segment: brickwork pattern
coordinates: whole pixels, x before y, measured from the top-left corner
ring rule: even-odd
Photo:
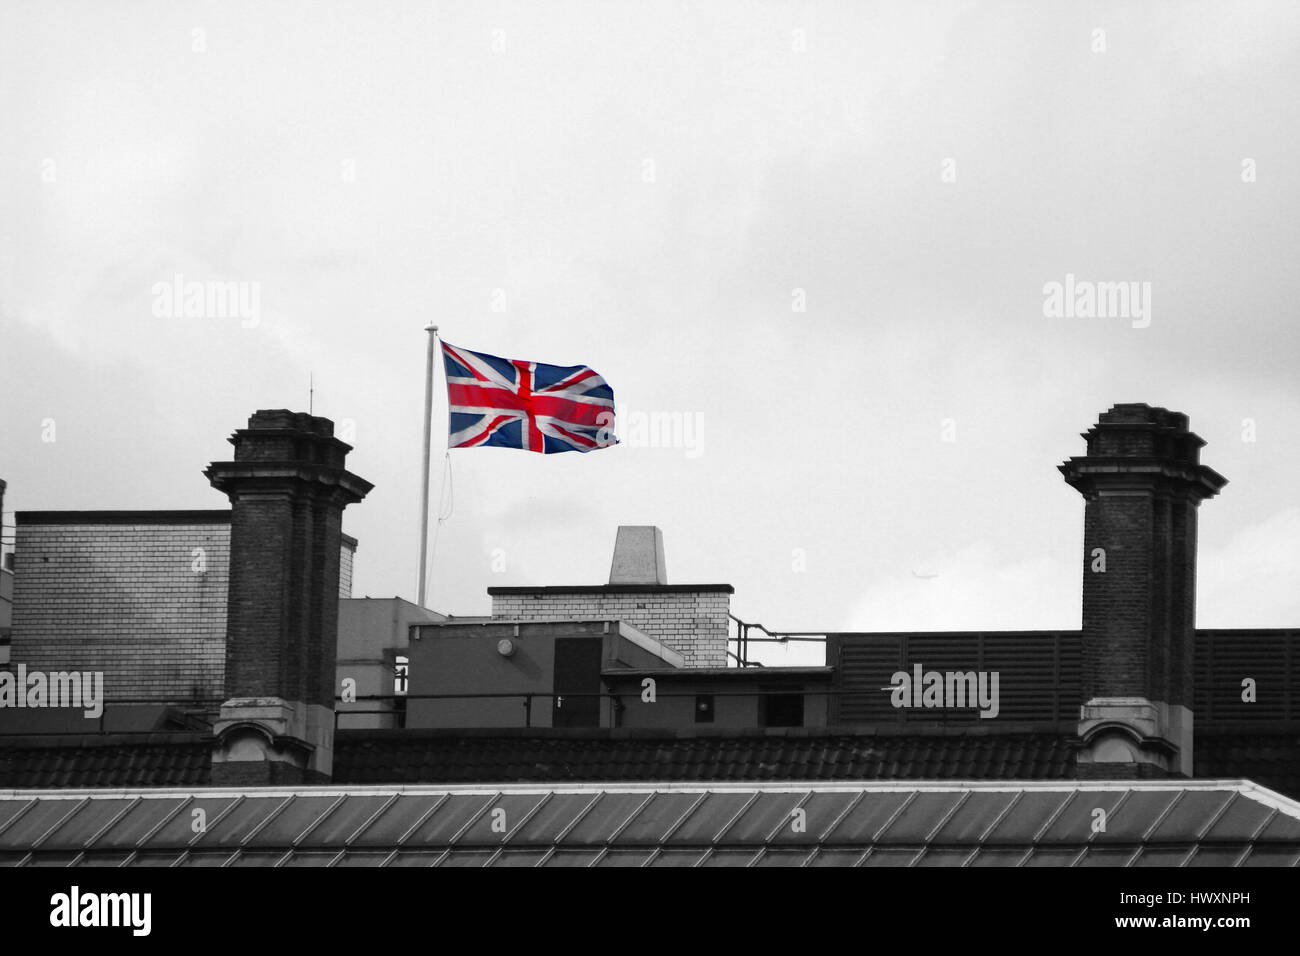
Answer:
[[[107,701],[142,698],[173,703],[224,697],[229,579],[230,524],[206,523],[197,525],[49,524],[18,525],[15,553],[13,646],[8,671],[23,663],[29,671],[103,670]],[[350,593],[351,549],[344,543],[339,554],[339,595]]]
[[[18,525],[15,553],[15,593],[11,668],[22,662],[30,671],[103,670],[105,696],[108,701],[143,697],[171,702],[220,697],[223,685],[230,534],[229,525]]]
[[[1071,459],[1060,467],[1068,482],[1085,497],[1083,576],[1083,693],[1086,698],[1135,696],[1181,706],[1192,702],[1197,514],[1198,503],[1217,494],[1227,480],[1199,462],[1200,438],[1188,430],[1187,416],[1143,403],[1112,406],[1086,434],[1088,456]],[[1103,554],[1105,567],[1092,567]]]
[[[1091,637],[1083,645],[1084,700],[1097,696],[1141,696],[1155,699],[1164,675],[1152,656],[1160,653],[1163,633],[1153,642],[1152,597],[1156,541],[1151,497],[1135,496],[1089,502],[1085,512],[1085,540],[1083,582],[1083,632]],[[1098,548],[1105,550],[1105,571],[1092,571],[1093,553]]]
[[[542,621],[609,619],[624,621],[682,655],[687,667],[726,667],[728,627],[729,594],[714,592],[630,593],[612,592],[600,594],[552,593],[492,595],[492,614],[495,618]]]
[[[332,708],[338,649],[337,619],[341,584],[342,512],[347,505],[362,500],[373,486],[344,468],[350,446],[332,437],[333,423],[326,419],[280,409],[256,411],[246,427],[234,432],[234,461],[212,462],[205,472],[212,485],[229,497],[232,509],[225,694],[231,697],[271,697]]]
[[[350,599],[352,595],[352,586],[354,559],[354,551],[348,543],[344,542],[340,550],[339,599]]]
[[[1083,583],[1084,631],[1096,639],[1084,643],[1085,696],[1142,696],[1175,704],[1190,703],[1192,696],[1192,644],[1194,632],[1196,536],[1196,504],[1183,495],[1153,491],[1090,500],[1086,508]],[[1105,551],[1106,572],[1092,572],[1093,552],[1099,548]]]

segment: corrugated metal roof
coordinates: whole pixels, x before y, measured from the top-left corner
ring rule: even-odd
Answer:
[[[864,786],[826,784],[566,786],[252,789],[242,790],[0,791],[0,865],[228,866],[835,866],[1215,866],[1296,865],[1300,858],[1300,804],[1245,781],[1216,782],[879,784]],[[1105,811],[1106,829],[1096,830],[1097,810]]]

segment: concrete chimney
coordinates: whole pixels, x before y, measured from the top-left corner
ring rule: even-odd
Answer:
[[[373,486],[344,468],[350,446],[333,437],[332,421],[286,410],[259,410],[229,439],[235,448],[233,461],[211,463],[205,473],[212,485],[226,494],[232,504],[224,702],[215,729],[212,784],[243,786],[324,783],[331,779],[342,512],[347,505],[362,500]]]
[[[660,528],[652,526],[618,526],[609,580],[610,585],[667,585],[663,537]]]
[[[1080,779],[1151,778],[1192,775],[1192,694],[1197,509],[1200,502],[1217,494],[1227,480],[1198,461],[1203,440],[1190,431],[1186,415],[1143,404],[1116,404],[1084,435],[1088,453],[1059,465],[1065,480],[1085,497],[1082,659],[1083,698],[1079,728],[1081,744],[1076,770]]]

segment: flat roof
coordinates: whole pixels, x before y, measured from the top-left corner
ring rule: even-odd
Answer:
[[[205,509],[201,510],[96,510],[74,511],[15,511],[15,525],[166,525],[231,524],[231,509]],[[345,533],[341,533],[342,542],[355,551],[358,544],[357,539]]]
[[[539,620],[524,618],[503,618],[482,617],[470,619],[453,619],[431,622],[412,622],[411,627],[448,629],[458,627],[510,627],[516,629],[526,627],[532,630],[564,629],[576,624],[605,625],[604,633],[611,633],[609,625],[616,625],[612,633],[631,643],[638,646],[676,668],[685,668],[685,659],[680,653],[623,620],[615,617],[577,618],[562,620]],[[646,673],[662,673],[657,670]]]
[[[760,679],[805,677],[830,677],[834,672],[834,668],[829,666],[796,666],[792,667],[696,668],[666,669],[602,669],[602,676],[636,678],[644,677],[686,679],[703,677],[712,678],[749,678]]]
[[[495,586],[486,588],[489,595],[569,594],[666,593],[692,593],[705,592],[735,594],[735,589],[731,584],[614,584],[581,586],[573,585],[549,586]]]
[[[196,524],[229,524],[231,520],[231,509],[216,509],[212,510],[131,510],[43,511],[20,511],[15,513],[16,523],[28,525],[87,525]]]

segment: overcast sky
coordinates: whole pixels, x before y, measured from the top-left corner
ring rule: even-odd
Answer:
[[[343,522],[359,540],[355,595],[415,597],[426,322],[454,344],[511,358],[592,366],[608,380],[626,417],[675,412],[703,425],[688,447],[621,446],[580,456],[491,449],[452,451],[453,494],[433,565],[432,607],[459,615],[488,612],[487,586],[604,583],[619,523],[662,527],[670,582],[733,583],[733,612],[777,629],[1079,628],[1083,503],[1054,467],[1084,449],[1080,433],[1114,402],[1146,402],[1184,411],[1207,444],[1201,459],[1231,481],[1200,513],[1200,626],[1300,626],[1299,185],[1300,6],[1293,3],[1012,4],[712,3],[20,3],[0,4],[0,471],[9,484],[5,510],[224,508],[201,474],[255,408],[307,409],[309,373],[316,377],[315,412],[350,425],[351,467],[376,488]],[[1045,284],[1079,281],[1150,283],[1149,318],[1044,316]],[[233,280],[259,295],[259,318],[159,315],[156,284]],[[445,435],[445,393],[438,373],[435,446]]]

